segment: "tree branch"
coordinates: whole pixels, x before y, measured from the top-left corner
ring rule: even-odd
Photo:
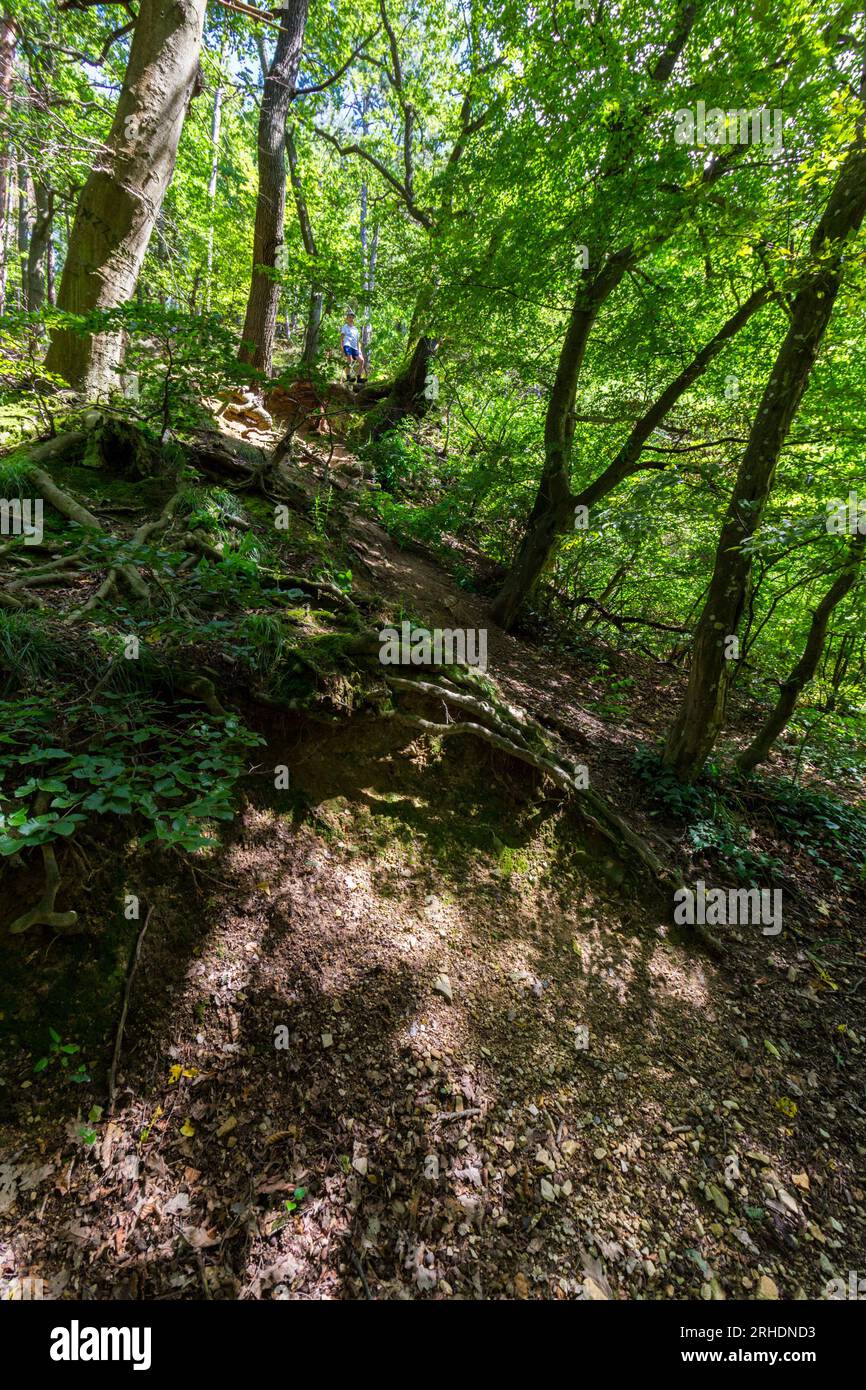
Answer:
[[[355,155],[364,160],[377,170],[380,174],[399,195],[412,218],[428,230],[433,228],[433,219],[429,213],[415,204],[410,190],[391,172],[383,162],[356,143],[344,147],[335,135],[317,126],[312,126],[314,133],[331,144],[341,156]]]
[[[362,53],[366,46],[376,34],[378,30],[372,30],[351,53],[345,63],[331,76],[322,82],[308,86],[296,88],[295,97],[298,97],[321,92],[333,85],[342,77],[356,58]]]

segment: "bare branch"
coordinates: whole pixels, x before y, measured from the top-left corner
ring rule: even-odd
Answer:
[[[417,206],[412,196],[411,190],[394,175],[381,160],[356,143],[346,146],[341,145],[338,138],[331,133],[317,126],[312,126],[313,132],[333,145],[341,156],[354,155],[363,159],[376,169],[399,195],[413,219],[430,231],[433,227],[433,219],[429,212]]]
[[[308,86],[296,88],[295,98],[321,92],[333,85],[342,77],[356,58],[361,54],[378,31],[372,30],[353,51],[342,66],[331,76],[322,82]]]

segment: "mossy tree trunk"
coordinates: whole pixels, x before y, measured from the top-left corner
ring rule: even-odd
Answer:
[[[258,188],[253,243],[253,267],[243,332],[241,359],[270,376],[281,288],[274,276],[283,244],[286,198],[287,118],[295,93],[308,9],[308,0],[288,0],[276,12],[280,27],[274,55],[266,76],[259,117],[257,153],[258,167]]]
[[[198,92],[200,51],[206,0],[141,0],[124,81],[110,130],[99,158],[88,178],[78,204],[58,296],[58,307],[75,314],[122,305],[134,294],[143,259],[174,168],[178,144],[190,100]],[[116,385],[122,345],[118,334],[77,334],[67,330],[55,331],[45,366],[88,394],[99,394]]]

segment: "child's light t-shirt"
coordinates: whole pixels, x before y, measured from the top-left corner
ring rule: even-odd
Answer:
[[[359,334],[357,326],[353,325],[343,324],[341,331],[342,336],[343,334],[344,345],[357,349],[359,344]]]

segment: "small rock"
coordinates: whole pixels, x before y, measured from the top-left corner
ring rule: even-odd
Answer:
[[[429,1269],[422,1265],[415,1269],[415,1281],[420,1291],[425,1292],[430,1291],[436,1287],[437,1281],[437,1275],[434,1270]]]
[[[706,1188],[706,1196],[716,1207],[723,1215],[727,1215],[729,1211],[729,1203],[727,1198],[720,1188],[714,1184],[708,1184]]]
[[[434,991],[443,996],[449,1003],[453,1003],[453,993],[451,983],[447,974],[439,974],[434,982],[433,987]]]
[[[777,1195],[780,1202],[787,1210],[796,1215],[800,1215],[800,1210],[798,1204],[788,1192],[780,1185],[777,1189]]]

